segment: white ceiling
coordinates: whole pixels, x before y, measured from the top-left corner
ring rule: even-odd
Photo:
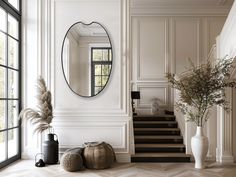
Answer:
[[[96,37],[107,36],[106,32],[101,25],[97,24],[98,23],[93,23],[89,25],[86,25],[79,23],[75,25],[70,29],[70,31],[71,33],[76,36],[81,37]]]
[[[178,6],[176,7],[185,6],[202,6],[200,7],[209,6],[213,6],[218,7],[216,6],[226,7],[230,7],[232,4],[234,0],[131,0],[131,7],[142,7],[164,6],[173,7]]]

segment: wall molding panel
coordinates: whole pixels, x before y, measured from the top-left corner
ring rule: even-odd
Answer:
[[[141,108],[150,108],[151,106],[151,101],[153,93],[153,92],[157,94],[157,98],[160,99],[160,106],[165,107],[167,107],[169,102],[168,98],[169,98],[168,86],[166,85],[161,85],[153,84],[145,85],[141,84],[143,85],[137,85],[137,90],[140,91],[141,95],[141,98],[142,99],[138,100],[138,107]],[[152,95],[149,95],[150,94]],[[161,95],[158,95],[159,94]]]
[[[126,75],[125,68],[119,67],[122,72],[120,72],[119,81],[119,87],[118,85],[119,91],[117,97],[119,102],[115,104],[109,104],[105,107],[97,106],[97,102],[93,107],[92,104],[89,108],[85,106],[85,107],[82,106],[81,108],[75,105],[71,106],[70,104],[66,104],[71,107],[66,107],[59,104],[62,100],[56,100],[59,98],[57,97],[54,99],[55,115],[58,116],[61,114],[70,112],[70,114],[75,115],[81,114],[89,116],[93,116],[97,114],[99,116],[103,115],[105,116],[109,116],[114,113],[117,115],[123,116],[128,115],[127,109],[126,96],[125,98],[126,92],[126,80],[124,80]],[[57,14],[55,14],[57,6],[59,7],[63,3],[69,6],[70,4],[75,5],[82,3],[83,6],[87,4],[94,3],[98,3],[98,2],[94,0],[87,1],[79,0],[69,0],[71,1],[63,0],[52,0],[51,3],[52,10],[51,19],[51,24],[53,24],[51,28],[52,30],[51,34],[55,34],[56,34],[56,30],[55,25],[57,18],[53,18],[57,16]],[[122,66],[124,67],[122,59],[118,59],[117,56],[122,56],[123,50],[122,52],[121,45],[120,49],[116,50],[113,45],[113,48],[115,56],[113,66],[116,65]],[[58,68],[52,67],[51,72],[54,77],[52,77],[54,80],[51,81],[52,89],[54,95],[56,95],[58,86],[57,87],[57,82],[55,79],[57,74],[58,76]],[[51,47],[54,51],[52,54],[51,58],[57,58],[55,52],[55,40],[54,35],[52,35],[51,38],[52,44],[51,42],[52,47]],[[73,100],[70,101],[74,102],[78,102],[77,95],[73,93],[68,93]],[[114,0],[109,2],[109,4],[120,4],[119,0]],[[88,102],[94,102],[102,96],[98,96],[95,98],[91,98]],[[120,35],[119,43],[123,35],[122,26],[120,26],[120,32],[119,37]],[[86,98],[81,98],[81,103],[86,102]],[[99,3],[103,3],[107,5],[108,1],[104,0]],[[112,70],[112,75],[110,79],[113,79],[114,72]],[[119,17],[120,23],[122,23],[122,17]],[[114,44],[113,37],[111,35],[112,44]],[[55,62],[54,60],[51,66],[55,66]],[[64,88],[69,92],[70,92],[69,88]],[[107,86],[109,88],[110,80]],[[105,87],[105,91],[109,89]],[[121,7],[122,5],[118,8],[122,9]],[[102,93],[100,94],[102,95],[106,93]],[[121,14],[121,9],[119,13]],[[119,65],[117,62],[119,60]],[[63,80],[65,78],[60,78]],[[113,70],[115,69],[117,68],[113,68]],[[116,60],[117,57],[117,61]]]
[[[133,0],[133,3],[137,2],[141,4],[131,7],[131,44],[132,73],[131,82],[133,90],[139,90],[141,95],[141,100],[135,100],[137,112],[141,114],[151,114],[151,100],[155,97],[159,98],[163,103],[161,108],[173,110],[176,95],[174,89],[170,88],[170,87],[164,73],[169,72],[178,74],[186,70],[189,65],[188,58],[191,58],[194,63],[198,64],[207,59],[212,48],[215,43],[215,39],[220,33],[226,17],[228,13],[219,13],[215,11],[211,11],[206,12],[206,9],[196,12],[196,8],[184,9],[181,13],[180,9],[176,9],[171,12],[166,7],[159,11],[159,7],[145,7],[138,6],[143,3],[143,1]],[[191,154],[191,138],[195,133],[194,125],[185,123],[184,118],[182,113],[176,111],[176,116],[183,134],[186,147],[187,153]],[[216,123],[211,123],[205,128],[206,134],[212,141],[210,145],[210,149],[208,155],[208,159],[216,159],[216,134],[215,136]],[[146,24],[146,28],[142,28],[142,24]],[[155,47],[157,46],[162,46],[157,49]],[[163,75],[158,74],[163,72]],[[148,1],[155,3],[154,1]],[[149,43],[144,40],[146,39]]]
[[[190,59],[197,65],[200,61],[201,52],[200,45],[200,18],[184,17],[182,18],[173,18],[173,28],[172,32],[174,32],[172,42],[173,43],[172,48],[174,45],[174,49],[172,49],[173,53],[173,58],[175,62],[175,73],[178,73],[183,72],[188,65],[188,58],[192,58]]]
[[[34,18],[36,23],[32,30],[27,26],[25,41],[32,32],[35,36],[34,45],[33,45],[37,54],[37,63],[31,59],[32,56],[29,50],[25,51],[27,65],[26,68],[27,73],[34,68],[34,81],[30,76],[26,76],[26,82],[27,90],[35,84],[36,78],[39,74],[43,76],[49,89],[52,93],[54,112],[53,124],[55,131],[59,136],[60,148],[64,148],[73,147],[79,145],[84,141],[95,141],[97,140],[109,142],[114,147],[120,161],[129,161],[131,148],[130,143],[130,100],[128,96],[130,83],[129,80],[129,53],[127,53],[129,46],[129,33],[128,29],[129,9],[129,1],[123,0],[47,0],[43,1],[35,0],[26,0],[25,5],[30,13],[25,14],[26,19],[32,19],[30,15],[37,9],[37,13]],[[68,28],[77,21],[82,21],[86,23],[96,21],[102,24],[107,30],[111,38],[113,49],[113,67],[111,76],[109,82],[103,92],[95,97],[90,99],[81,97],[71,92],[66,83],[62,74],[61,59],[61,54],[62,42]],[[25,122],[24,140],[24,152],[22,153],[25,158],[33,158],[37,151],[39,152],[43,138],[29,138],[31,130],[28,130],[28,126]],[[73,137],[70,143],[66,141],[70,139],[76,134],[80,135],[78,141]],[[35,103],[27,101],[27,106],[31,107],[30,105]],[[30,61],[34,62],[33,68],[30,64]],[[92,11],[88,17],[87,13],[88,11]],[[32,43],[28,40],[26,46]],[[27,25],[32,23],[28,20]],[[34,143],[36,147],[32,146]]]
[[[235,102],[234,93],[233,89],[229,88],[226,89],[226,94],[227,100],[229,104],[233,110],[232,112],[227,112],[222,109],[223,108],[218,108],[217,113],[217,161],[222,162],[235,162],[236,160],[236,153],[235,149],[233,149],[235,146],[235,133],[234,129],[236,128],[235,125],[234,119],[235,111]],[[226,56],[231,57],[235,57],[236,55],[236,22],[235,24],[236,18],[236,1],[234,1],[234,3],[228,16],[225,23],[221,33],[217,39],[217,58],[223,58]],[[232,73],[231,78],[235,80],[235,74],[233,70]]]
[[[26,10],[23,14],[23,43],[24,47],[23,51],[24,65],[22,76],[24,77],[23,102],[24,107],[30,107],[34,108],[36,91],[33,89],[38,75],[42,75],[52,93],[54,112],[53,126],[60,138],[60,148],[74,147],[80,145],[85,141],[107,141],[114,147],[120,161],[130,161],[130,154],[134,153],[134,140],[130,98],[130,90],[137,90],[141,91],[141,100],[136,102],[138,111],[145,113],[150,113],[151,99],[157,96],[162,102],[162,108],[172,109],[174,102],[174,92],[169,86],[165,76],[166,72],[179,73],[186,64],[186,58],[193,57],[197,64],[208,55],[216,37],[220,32],[229,11],[229,2],[205,0],[201,2],[208,3],[221,3],[211,8],[202,6],[190,7],[183,4],[183,8],[157,5],[157,1],[149,0],[145,1],[141,0],[49,0],[42,1],[37,0],[25,0],[22,8]],[[106,88],[98,95],[90,99],[81,97],[73,93],[68,87],[64,79],[61,64],[61,49],[64,36],[71,25],[79,21],[86,23],[96,21],[102,24],[107,30],[111,38],[114,58],[111,76]],[[40,152],[42,137],[31,137],[32,128],[27,123],[23,123],[23,157],[29,157],[33,158],[36,152]],[[231,36],[224,36],[220,44],[224,46]],[[228,50],[234,51],[235,46],[223,49],[218,53],[223,53]],[[228,22],[227,27],[235,27],[234,23]],[[230,150],[230,144],[226,147],[222,147]],[[148,3],[144,7],[142,3]],[[230,29],[224,29],[225,33]],[[212,146],[212,152],[216,146]],[[225,132],[228,136],[230,132]],[[199,3],[194,0],[192,2]]]
[[[64,122],[58,122],[53,125],[56,127],[55,130],[60,138],[60,148],[71,148],[78,147],[82,146],[84,142],[104,141],[107,142],[112,145],[116,152],[128,153],[128,131],[127,127],[129,126],[129,122],[125,121],[126,122],[120,121],[116,121],[103,120],[102,122],[90,121],[76,121],[72,124],[68,122],[62,121]],[[74,136],[75,134],[79,134],[79,136]]]
[[[172,16],[158,15],[154,14],[147,16],[141,13],[138,15],[131,12],[131,30],[132,34],[131,39],[131,44],[132,70],[131,83],[134,90],[140,90],[139,86],[143,84],[146,88],[141,88],[141,93],[143,90],[147,91],[148,89],[147,85],[150,85],[149,89],[151,94],[153,89],[159,89],[156,95],[166,94],[164,100],[166,101],[164,105],[172,110],[174,101],[174,96],[173,89],[169,88],[167,79],[165,77],[166,72],[178,73],[176,74],[183,72],[189,65],[188,58],[192,59],[194,63],[198,64],[207,58],[215,38],[219,33],[223,25],[225,17],[220,15],[216,16],[193,16],[189,15],[183,16]],[[140,101],[137,106],[141,109],[146,108],[144,109],[150,108],[151,104],[144,104]],[[159,85],[165,85],[165,92],[159,87]],[[154,94],[152,97],[156,97]]]
[[[137,74],[138,78],[137,79],[138,81],[147,80],[159,80],[164,79],[165,73],[167,72],[168,62],[167,50],[168,38],[168,20],[165,18],[159,18],[158,20],[150,18],[151,19],[147,18],[143,21],[141,17],[139,20],[138,18],[138,30],[137,39],[139,39],[137,45],[138,50],[137,63]],[[147,65],[149,65],[147,69],[146,70],[141,66],[149,64]],[[161,71],[155,70],[155,68],[164,68]],[[152,30],[148,32],[149,36],[144,36],[147,35],[147,29]],[[154,45],[155,49],[150,48]],[[161,63],[162,67],[157,66]],[[155,52],[151,54],[150,54],[153,50]],[[142,47],[140,42],[140,41],[142,41]],[[144,40],[146,40],[145,42],[144,44]],[[145,57],[148,56],[148,58]],[[149,51],[144,51],[147,50]]]

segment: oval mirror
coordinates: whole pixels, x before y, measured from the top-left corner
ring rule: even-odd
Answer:
[[[81,96],[86,97],[91,97],[96,95],[100,93],[104,88],[108,82],[111,73],[113,56],[112,53],[112,47],[110,39],[108,34],[104,27],[100,24],[96,22],[93,22],[89,24],[85,24],[81,22],[77,22],[70,27],[67,32],[64,38],[62,48],[62,67],[65,79],[68,85],[73,92]]]

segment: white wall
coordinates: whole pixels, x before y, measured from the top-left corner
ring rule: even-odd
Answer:
[[[60,148],[67,148],[80,146],[87,141],[105,141],[111,144],[115,150],[118,161],[129,161],[130,144],[129,143],[130,126],[129,99],[127,95],[129,88],[128,80],[129,74],[127,69],[128,65],[127,45],[127,40],[123,40],[127,33],[126,16],[128,11],[126,8],[127,2],[122,0],[47,0],[43,1],[39,0],[29,0],[24,2],[26,12],[24,15],[26,25],[33,23],[33,28],[26,27],[25,33],[26,39],[32,36],[39,36],[36,38],[32,38],[33,43],[32,46],[40,55],[38,57],[39,62],[31,65],[25,64],[25,71],[32,71],[32,80],[29,76],[25,75],[26,87],[35,84],[36,76],[42,74],[52,93],[53,99],[54,115],[53,124],[55,131],[59,138]],[[63,75],[61,64],[61,52],[63,39],[69,27],[73,24],[79,21],[89,23],[93,21],[99,22],[106,28],[111,39],[113,50],[113,63],[111,76],[105,89],[98,95],[92,98],[84,98],[75,94],[68,88]],[[28,135],[24,134],[25,140],[23,152],[32,157],[34,153],[27,154],[27,146],[34,141]],[[32,61],[31,52],[28,45],[31,41],[25,40],[27,50],[25,56],[25,61]],[[31,151],[38,151],[36,148],[40,149],[40,139],[34,147],[28,146],[28,149],[34,149]],[[27,107],[36,105],[32,101],[32,104],[26,104]],[[29,95],[33,97],[36,93]],[[24,95],[28,98],[28,94]],[[31,68],[38,68],[34,70]]]
[[[22,93],[23,100],[22,101],[22,107],[27,107],[36,108],[36,98],[35,100],[36,92],[36,80],[38,75],[41,75],[43,69],[38,65],[44,65],[41,61],[41,54],[40,50],[42,49],[41,46],[40,31],[41,31],[38,27],[40,24],[38,18],[40,14],[38,10],[37,4],[37,0],[31,0],[27,1],[22,1],[22,34],[23,32],[22,39],[22,66],[24,66],[22,69],[23,86]],[[41,139],[41,136],[33,135],[32,126],[23,119],[22,130],[22,157],[25,158],[33,157],[36,153],[40,152],[40,147],[38,143]]]
[[[236,114],[236,103],[235,101],[236,97],[235,93],[235,89],[227,89],[227,93],[228,101],[229,102],[232,109],[232,112],[228,113],[219,108],[218,107],[217,122],[218,125],[217,130],[218,134],[217,141],[217,146],[218,150],[217,155],[218,161],[225,162],[229,162],[236,161],[236,130],[235,132],[236,126],[235,116]],[[234,3],[231,9],[228,17],[220,35],[217,39],[217,56],[218,58],[222,58],[226,56],[231,57],[236,57],[236,3],[234,0]],[[232,73],[232,79],[236,79],[236,75],[235,68]],[[236,61],[233,62],[236,64]]]
[[[235,119],[236,115],[236,89],[234,89],[233,92],[233,113],[232,118],[233,116],[233,121],[232,121],[233,123],[232,128],[233,126],[232,139],[233,139],[232,141],[233,145],[232,149],[233,147],[233,151],[232,153],[234,157],[234,162],[236,162],[236,117]]]
[[[133,89],[141,91],[141,99],[138,103],[140,111],[150,113],[150,99],[155,95],[162,101],[162,105],[172,109],[173,103],[173,94],[164,77],[166,71],[177,72],[182,70],[187,57],[192,57],[196,63],[206,58],[211,46],[215,42],[215,38],[224,22],[226,11],[214,11],[214,9],[193,9],[187,8],[183,9],[147,8],[134,7],[128,0],[33,0],[25,0],[23,4],[23,34],[23,43],[24,49],[23,53],[24,63],[23,75],[24,81],[24,107],[35,107],[35,83],[37,75],[42,74],[53,94],[54,119],[53,124],[55,131],[59,136],[60,149],[79,146],[86,141],[106,141],[114,147],[119,161],[129,161],[130,153],[133,153],[133,134],[130,113],[130,82]],[[68,87],[62,74],[61,59],[62,42],[68,28],[77,21],[88,23],[96,21],[102,24],[107,30],[110,36],[113,48],[113,66],[111,76],[108,84],[101,94],[89,99],[80,97],[72,92]],[[31,129],[29,125],[23,124],[23,155],[33,157],[40,150],[41,140],[31,136]],[[131,16],[128,15],[131,10]]]
[[[121,1],[117,0],[107,1],[98,1],[94,0],[90,1],[68,1],[54,1],[52,7],[54,7],[52,16],[52,20],[55,25],[51,34],[55,35],[53,46],[54,62],[55,68],[52,68],[54,85],[52,87],[54,98],[54,106],[55,112],[54,126],[60,138],[60,147],[65,148],[78,146],[87,141],[105,141],[111,144],[117,153],[128,154],[129,150],[128,137],[129,139],[129,119],[126,104],[126,97],[124,97],[127,88],[122,86],[126,84],[123,77],[126,73],[122,73],[119,71],[127,66],[123,66],[121,47],[121,38],[122,34],[121,23]],[[71,92],[65,83],[61,69],[60,56],[62,40],[68,28],[77,21],[82,21],[85,23],[96,21],[102,24],[107,30],[110,36],[113,47],[114,60],[111,76],[108,84],[101,94],[93,98],[88,99],[79,97]]]
[[[222,16],[206,17],[208,16],[193,16],[189,15],[174,17],[175,16],[152,15],[144,16],[143,14],[137,15],[137,11],[136,14],[131,17],[132,50],[132,86],[134,90],[139,90],[141,93],[141,100],[138,101],[138,107],[140,112],[146,113],[150,113],[151,103],[152,98],[156,97],[160,99],[160,104],[167,109],[173,109],[173,95],[172,91],[169,87],[165,75],[167,72],[178,73],[176,74],[183,72],[189,65],[188,58],[191,58],[193,62],[197,64],[204,60],[206,60],[210,51],[212,45],[216,43],[215,38],[220,32],[226,17]]]
[[[70,52],[66,55],[68,55],[67,63],[65,66],[63,62],[63,65],[64,69],[67,64],[68,66],[68,76],[66,76],[68,80],[67,80],[73,90],[76,91],[79,89],[80,85],[85,83],[81,80],[82,83],[78,83],[77,80],[79,80],[81,76],[79,73],[80,70],[79,65],[79,61],[78,59],[80,54],[79,49],[79,44],[76,39],[75,39],[71,33],[68,33],[67,37],[68,41],[68,48],[69,48],[68,52]],[[63,50],[65,46],[66,47],[65,45],[63,48]],[[63,54],[64,56],[64,51]],[[64,60],[63,61],[64,63]]]
[[[165,12],[160,10],[154,1],[150,1],[146,2],[146,6],[141,6],[142,1],[134,0],[131,9],[131,19],[132,49],[131,53],[132,59],[132,90],[140,90],[141,98],[137,103],[139,113],[144,114],[151,114],[151,100],[155,97],[159,98],[163,109],[173,109],[174,102],[176,99],[176,93],[169,87],[168,82],[164,75],[168,72],[175,73],[181,73],[189,66],[188,59],[189,57],[196,64],[197,64],[207,59],[211,54],[214,55],[215,47],[211,48],[216,42],[216,37],[220,33],[226,19],[227,13],[223,14],[218,13],[210,14],[199,10],[199,14],[195,12],[195,7],[190,7],[181,11],[178,9],[171,10],[167,8]],[[216,116],[215,111],[211,111],[211,118],[206,125],[204,129],[205,133],[211,141],[209,145],[208,159],[212,160],[216,159],[217,136],[216,135]],[[185,123],[183,114],[175,110],[175,114],[180,128],[183,135],[187,153],[191,155],[191,137],[195,135],[196,126],[191,123]],[[192,8],[192,12],[188,11]]]

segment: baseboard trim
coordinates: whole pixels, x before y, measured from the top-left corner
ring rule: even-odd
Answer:
[[[234,157],[232,156],[218,156],[216,159],[217,162],[224,163],[234,163]]]
[[[131,155],[127,153],[116,153],[116,161],[120,163],[130,163],[131,161]]]

